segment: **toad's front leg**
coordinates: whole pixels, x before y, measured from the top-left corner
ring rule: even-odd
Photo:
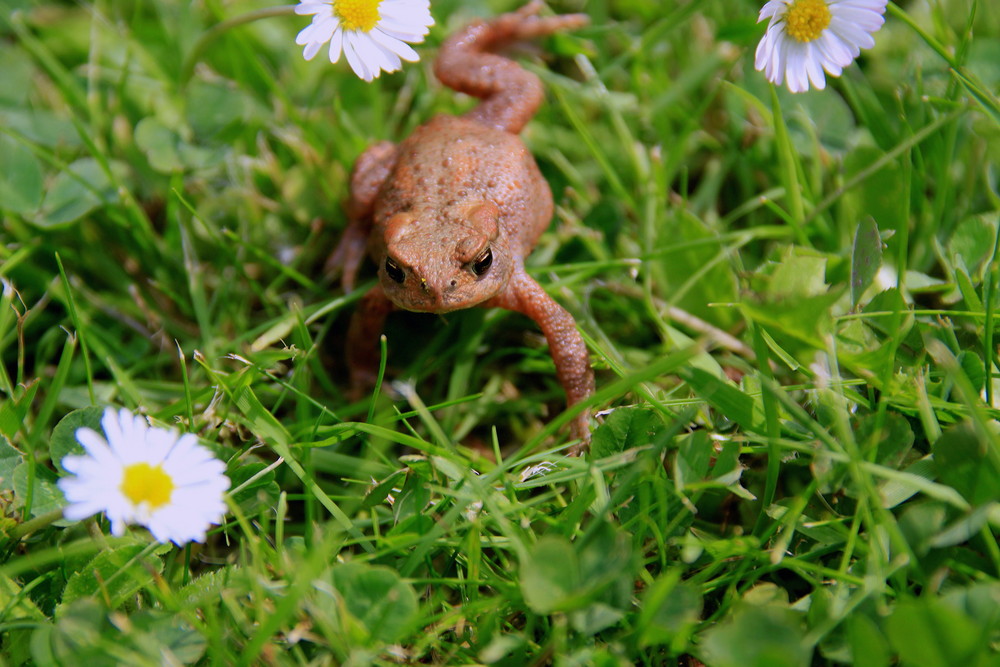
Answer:
[[[577,329],[572,315],[551,298],[520,266],[511,278],[505,292],[484,304],[485,306],[500,307],[525,314],[537,323],[546,337],[556,368],[557,376],[567,395],[567,408],[591,396],[594,391],[594,377],[587,348]],[[571,421],[571,434],[581,441],[570,450],[570,455],[576,455],[586,450],[590,443],[589,410],[583,410]]]
[[[353,291],[357,274],[366,252],[366,247],[372,226],[372,216],[379,189],[391,172],[397,158],[397,147],[390,142],[381,142],[369,148],[358,157],[352,170],[349,197],[345,205],[348,220],[348,224],[337,246],[326,262],[325,271],[333,278],[340,276],[345,291]]]

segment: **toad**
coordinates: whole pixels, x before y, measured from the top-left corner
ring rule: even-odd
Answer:
[[[568,406],[587,398],[594,392],[594,380],[585,345],[570,314],[556,302],[524,270],[524,261],[553,215],[553,197],[533,158],[517,135],[542,102],[543,92],[539,78],[495,51],[515,42],[585,25],[585,15],[537,16],[541,3],[533,3],[487,22],[474,22],[444,42],[433,68],[438,79],[452,89],[480,98],[478,106],[461,116],[440,115],[420,127],[398,145],[381,142],[366,150],[354,164],[346,209],[348,225],[327,266],[350,292],[366,249],[378,268],[378,284],[363,296],[348,329],[347,352],[352,388],[357,394],[374,383],[379,360],[379,339],[387,315],[396,308],[438,314],[471,307],[499,307],[522,313],[534,320],[545,335]],[[589,443],[588,413],[584,410],[571,421],[571,435],[580,441],[572,453],[580,453]]]

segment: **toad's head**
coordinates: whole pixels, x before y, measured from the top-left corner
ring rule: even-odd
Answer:
[[[378,253],[379,277],[384,292],[398,307],[413,311],[441,313],[475,306],[496,296],[505,288],[515,267],[509,244],[501,233],[500,210],[493,202],[487,200],[451,205],[442,210],[418,209],[393,214],[384,222],[384,251]]]

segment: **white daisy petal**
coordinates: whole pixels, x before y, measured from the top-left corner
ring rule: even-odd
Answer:
[[[78,441],[84,448],[87,453],[93,455],[98,452],[110,453],[107,443],[96,431],[87,427],[82,427],[77,429],[75,434]]]
[[[370,33],[371,39],[381,47],[391,52],[397,59],[395,69],[399,69],[400,65],[398,61],[400,58],[409,62],[415,62],[420,59],[418,53],[404,42],[377,29]]]
[[[870,2],[856,3],[849,3],[843,2],[837,3],[836,15],[841,18],[856,24],[868,30],[876,30],[882,26],[884,22],[885,3],[874,3]]]
[[[109,515],[108,517],[111,522],[111,532],[114,537],[121,537],[125,534],[126,521],[122,518],[113,517]]]
[[[843,67],[848,66],[853,60],[850,49],[844,42],[828,31],[816,41],[817,46],[823,53],[826,65],[827,71],[836,76],[838,76]]]
[[[336,20],[332,19],[314,20],[310,25],[304,28],[297,34],[295,42],[299,45],[305,45],[317,42],[321,44],[328,40],[329,36],[332,32],[330,25],[336,26]]]
[[[768,19],[780,14],[784,11],[786,4],[783,0],[770,0],[761,8],[759,15],[758,22]]]
[[[64,517],[71,520],[81,520],[104,510],[106,505],[106,498],[102,496],[99,489],[83,487],[70,490],[61,485],[60,486],[72,503],[64,509]]]
[[[332,15],[332,6],[329,2],[323,1],[321,2],[315,1],[304,0],[295,7],[295,13],[299,15]]]
[[[860,54],[861,49],[871,48],[874,44],[874,38],[867,32],[848,22],[837,19],[833,20],[827,32],[834,34],[844,45],[848,49],[851,54],[852,60]]]
[[[338,28],[338,30],[333,35],[330,41],[329,58],[330,62],[334,64],[339,61],[342,51],[344,31]]]
[[[120,414],[108,409],[103,415],[101,424],[107,438],[107,441],[113,453],[120,455],[115,446],[125,442],[127,438],[131,439],[132,423],[133,416],[125,410],[125,415]],[[128,435],[124,432],[128,428]]]
[[[96,461],[105,465],[109,465],[118,460],[102,436],[91,429],[83,427],[76,430],[77,441],[83,446],[87,456],[68,456],[63,459],[63,466],[68,470],[72,470],[69,466],[82,465],[87,461]]]
[[[762,71],[772,59],[771,48],[771,41],[768,33],[762,38],[757,47],[755,54],[755,69],[758,71]]]
[[[807,76],[805,70],[806,65],[804,56],[790,43],[786,45],[786,65],[784,74],[788,88],[793,92],[803,92],[808,90]]]
[[[765,62],[766,73],[767,79],[780,86],[783,80],[786,60],[784,46],[788,42],[782,38],[783,32],[783,27],[779,25],[775,31],[771,31]]]
[[[146,419],[123,409],[117,412],[108,408],[101,420],[104,437],[89,428],[78,428],[76,436],[87,453],[83,456],[70,455],[63,458],[61,464],[71,474],[57,481],[68,502],[63,515],[69,520],[79,520],[103,511],[110,522],[112,535],[123,536],[127,524],[139,524],[148,528],[156,540],[181,545],[190,541],[203,541],[210,525],[222,523],[226,510],[224,494],[231,484],[223,464],[192,435],[150,426]]]
[[[376,30],[374,30],[369,34],[370,40],[367,45],[367,58],[373,62],[380,68],[387,72],[397,71],[401,65],[400,57],[394,53],[392,49],[379,41],[387,39]],[[388,38],[392,42],[401,43],[391,38]]]
[[[754,66],[759,71],[763,71],[767,79],[778,86],[785,82],[791,92],[803,92],[811,88],[824,89],[827,75],[837,76],[860,55],[861,50],[874,47],[874,35],[884,24],[884,15],[888,0],[769,0],[760,10],[758,22],[768,21],[768,25],[755,53]]]
[[[349,31],[345,36],[345,41],[352,47],[347,53],[350,57],[352,53],[356,59],[352,62],[349,57],[349,62],[354,70],[366,81],[370,81],[380,75],[383,63],[382,53],[369,38],[367,34],[363,35],[357,31]],[[359,65],[365,73],[359,72]]]
[[[395,50],[384,45],[373,39],[372,43],[374,47],[381,51],[383,60],[382,69],[387,72],[394,72],[399,70],[402,65],[402,60]],[[403,43],[396,41],[397,45]]]
[[[385,57],[384,53],[378,48],[376,44],[369,39],[365,40],[359,39],[357,35],[353,35],[353,43],[355,51],[368,70],[370,78],[380,78],[382,71],[391,71],[391,63]]]
[[[423,41],[427,33],[415,34],[410,30],[406,24],[398,22],[392,19],[387,18],[380,22],[377,28],[371,32],[380,31],[401,41],[413,43],[419,43]]]
[[[225,465],[216,459],[212,460],[185,467],[164,465],[164,471],[168,474],[178,487],[184,487],[202,485],[211,485],[217,480],[224,476]],[[176,470],[172,468],[181,468]]]
[[[325,42],[319,41],[307,42],[303,51],[303,58],[308,61],[312,60],[322,47]]]
[[[812,48],[810,54],[805,63],[806,67],[806,72],[811,83],[815,88],[821,90],[825,88],[825,78],[823,65],[821,63],[821,59],[817,49]]]
[[[375,73],[368,66],[365,60],[357,51],[357,46],[355,40],[356,33],[352,31],[346,32],[343,45],[344,53],[353,71],[361,78],[367,82],[372,81],[375,77]]]
[[[329,61],[336,64],[343,53],[352,69],[361,79],[370,82],[384,71],[391,72],[400,69],[402,61],[415,62],[419,60],[419,54],[407,44],[421,43],[434,23],[429,0],[364,0],[350,4],[341,0],[301,0],[294,10],[298,15],[313,15],[312,23],[297,34],[296,43],[304,48],[303,57],[310,61],[325,44],[329,43]]]
[[[413,3],[405,2],[391,2],[387,0],[380,7],[380,13],[381,19],[378,26],[390,25],[395,29],[413,35],[421,40],[429,31],[429,26],[434,23],[428,8],[420,8],[412,7]]]

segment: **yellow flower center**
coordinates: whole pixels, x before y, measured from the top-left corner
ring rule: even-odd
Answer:
[[[146,502],[153,510],[169,502],[174,488],[174,484],[170,476],[163,470],[162,466],[151,466],[147,463],[136,463],[125,468],[123,481],[120,488],[123,494],[136,505]]]
[[[378,10],[381,0],[333,0],[333,6],[334,12],[341,22],[344,29],[356,31],[369,32],[374,28],[380,19],[380,15]]]
[[[810,42],[816,40],[828,26],[831,20],[831,13],[825,0],[794,0],[785,15],[786,31],[791,37],[800,42]]]

